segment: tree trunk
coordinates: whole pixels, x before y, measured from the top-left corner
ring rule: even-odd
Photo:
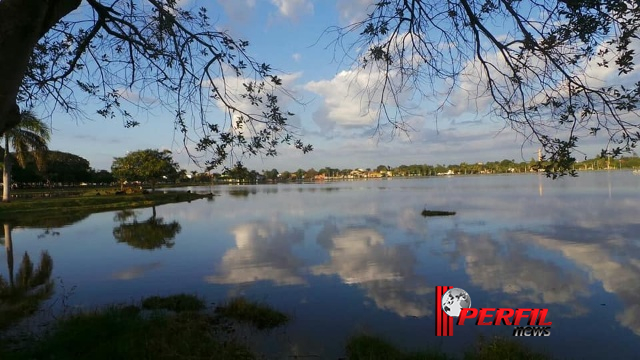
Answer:
[[[82,0],[1,0],[0,6],[0,135],[20,123],[20,112],[16,101],[18,92],[28,67],[29,60],[38,41],[48,31],[61,19],[79,6]]]
[[[11,170],[12,166],[10,154],[9,149],[9,141],[8,136],[4,136],[5,142],[4,157],[3,176],[3,193],[2,202],[10,202],[11,178]]]
[[[5,251],[6,252],[8,271],[8,275],[11,289],[14,285],[14,264],[13,251],[11,233],[11,228],[9,224],[5,223],[4,226]]]

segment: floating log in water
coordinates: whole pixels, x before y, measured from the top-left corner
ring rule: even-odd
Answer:
[[[421,214],[423,217],[442,216],[451,216],[456,214],[456,212],[448,211],[430,210],[424,209]]]

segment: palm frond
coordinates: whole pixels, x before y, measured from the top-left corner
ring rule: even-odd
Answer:
[[[6,132],[5,136],[9,137],[11,145],[15,151],[15,157],[18,163],[21,167],[25,167],[27,160],[27,154],[32,151],[37,164],[38,169],[43,170],[45,161],[44,156],[48,149],[47,143],[50,139],[50,130],[49,126],[36,117],[31,111],[23,111],[21,120],[18,126]]]

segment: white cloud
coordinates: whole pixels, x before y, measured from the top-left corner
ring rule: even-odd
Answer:
[[[286,18],[297,20],[301,17],[305,15],[309,15],[313,14],[314,8],[312,2],[308,0],[270,0],[278,9],[280,15]]]
[[[383,92],[382,83],[382,73],[375,69],[369,70],[347,70],[339,72],[332,79],[308,82],[303,88],[321,96],[322,102],[319,108],[313,113],[313,120],[322,131],[332,130],[336,127],[356,128],[372,128],[376,123],[379,117],[381,103],[386,105],[392,116],[395,112],[395,104],[389,91]],[[402,102],[406,99],[407,92],[403,92],[396,97]],[[392,74],[388,80],[394,84],[398,79]]]
[[[218,0],[218,2],[223,8],[228,17],[234,21],[241,22],[247,21],[250,17],[256,4],[256,0]]]
[[[376,2],[373,0],[340,0],[335,2],[336,4],[340,18],[344,23],[351,23],[357,21],[363,20],[366,16],[370,10],[370,6]]]
[[[278,105],[287,119],[289,130],[294,131],[300,127],[301,121],[300,116],[296,114],[287,117],[286,113],[299,99],[296,86],[297,80],[303,75],[299,73],[277,75],[282,82],[282,86],[275,86],[266,79],[265,87],[258,92],[255,84],[253,96],[257,94],[262,97],[262,101],[253,104],[249,98],[242,98],[242,94],[246,94],[245,84],[253,83],[256,79],[229,76],[225,78],[214,78],[213,83],[219,92],[226,95],[226,101],[237,111],[229,112],[223,101],[219,99],[215,100],[216,107],[208,114],[208,122],[217,123],[221,131],[227,131],[237,134],[242,134],[248,139],[267,127],[265,123],[258,121],[246,121],[238,122],[241,116],[240,112],[259,119],[263,118],[263,114],[268,113],[266,94],[278,96]],[[242,149],[235,149],[235,152],[230,153],[229,161],[233,163],[237,161],[245,161],[246,155],[242,155]],[[208,80],[202,83],[203,87],[211,87],[212,82]],[[225,67],[224,74],[234,74],[233,70]],[[194,130],[195,136],[200,136],[197,130]],[[217,122],[210,119],[219,119]]]
[[[299,62],[302,58],[302,54],[298,53],[294,53],[292,56],[292,59],[297,62]]]
[[[356,126],[371,126],[375,120],[378,111],[362,96],[362,92],[367,83],[367,79],[363,76],[359,76],[351,71],[342,71],[336,75],[333,79],[327,80],[313,81],[306,84],[305,89],[315,93],[323,97],[323,102],[319,109],[312,115],[315,122],[323,131],[332,129],[335,125],[351,127]]]

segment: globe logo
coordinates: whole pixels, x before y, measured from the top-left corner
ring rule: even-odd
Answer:
[[[441,302],[442,306],[442,310],[449,316],[454,317],[458,317],[460,314],[462,308],[471,308],[471,299],[468,293],[464,290],[460,288],[452,288],[445,293],[442,297]]]

